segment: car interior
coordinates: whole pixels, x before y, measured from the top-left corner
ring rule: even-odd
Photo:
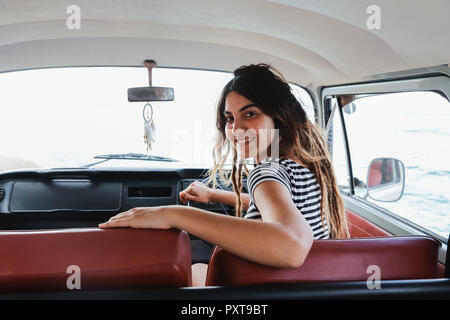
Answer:
[[[24,168],[0,171],[0,257],[0,299],[87,299],[276,300],[321,299],[449,299],[450,293],[448,239],[377,208],[356,195],[357,182],[349,169],[348,189],[342,189],[350,235],[349,239],[316,240],[304,264],[298,268],[274,268],[251,262],[181,230],[133,229],[129,228],[99,229],[98,224],[121,212],[137,207],[172,205],[186,205],[220,214],[235,216],[234,206],[217,203],[181,202],[179,194],[196,180],[207,184],[207,168],[156,166],[151,168],[89,166],[84,167]],[[372,11],[371,1],[261,1],[117,1],[105,7],[101,1],[78,1],[79,12],[58,1],[41,1],[37,4],[8,0],[4,10],[0,10],[0,75],[20,71],[72,67],[134,67],[144,69],[143,62],[153,58],[159,68],[210,70],[230,73],[240,65],[265,62],[277,67],[290,82],[309,92],[314,107],[316,124],[325,130],[335,111],[344,117],[344,106],[338,97],[424,90],[438,92],[448,103],[450,95],[449,3],[437,1],[377,1],[381,12],[381,29],[371,24],[377,10]],[[151,88],[151,83],[142,90],[133,83],[128,87],[128,101],[170,100],[177,99],[177,92]],[[366,187],[377,189],[385,180],[381,172],[382,160],[371,162]],[[191,266],[195,263],[208,263],[205,287],[193,287]],[[394,161],[387,163],[396,176],[388,182],[398,184],[400,192],[404,193],[405,170]],[[381,270],[381,290],[373,289],[370,276]],[[69,22],[81,12],[81,28],[69,27]],[[350,149],[344,144],[343,149],[351,169]],[[217,188],[233,192],[232,186],[219,184]],[[0,115],[8,112],[7,106],[0,106]],[[81,280],[71,277],[81,270]],[[244,175],[244,191],[248,192]]]

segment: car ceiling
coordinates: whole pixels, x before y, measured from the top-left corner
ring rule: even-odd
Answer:
[[[282,72],[288,80],[304,86],[314,86],[360,80],[372,75],[446,64],[450,62],[450,44],[448,36],[450,29],[450,0],[417,1],[403,0],[343,0],[339,1],[331,0],[274,0],[270,1],[254,0],[190,0],[151,1],[135,0],[56,0],[48,1],[0,0],[0,72],[33,68],[71,66],[139,66],[144,59],[155,59],[160,67],[176,67],[231,71],[243,64],[263,62],[272,64]],[[70,15],[66,9],[71,5],[77,5],[81,11],[81,29],[69,30],[66,26],[66,21]],[[368,7],[375,4],[380,8],[380,29],[368,30],[367,21],[373,13],[367,13]]]

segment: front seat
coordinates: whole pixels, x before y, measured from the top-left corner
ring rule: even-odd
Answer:
[[[381,272],[379,280],[425,279],[437,277],[438,258],[440,242],[430,237],[420,236],[397,236],[393,237],[362,238],[354,239],[337,239],[315,240],[307,257],[302,266],[297,268],[275,268],[255,263],[232,254],[219,247],[215,247],[209,264],[205,286],[222,286],[245,285],[265,283],[331,282],[340,281],[366,281],[370,275],[370,266],[377,266]]]
[[[157,287],[178,287],[191,286],[191,259],[189,238],[186,232],[178,230],[133,229],[127,228],[111,229],[85,228],[78,229],[12,231],[0,231],[0,292],[55,291],[63,291],[73,289],[91,290],[130,289]]]

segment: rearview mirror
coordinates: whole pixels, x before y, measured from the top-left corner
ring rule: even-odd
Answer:
[[[372,160],[368,168],[367,181],[367,196],[374,200],[384,202],[394,202],[399,200],[403,194],[405,181],[405,171],[403,163],[399,160],[394,158],[377,158]]]
[[[144,87],[128,88],[128,101],[131,102],[157,101],[174,101],[174,92],[173,88],[163,87],[156,87],[150,86],[148,87]]]
[[[162,101],[174,101],[174,89],[167,87],[156,87],[152,86],[152,69],[158,64],[153,60],[145,60],[143,63],[144,67],[146,67],[148,71],[149,87],[137,87],[128,89],[128,102],[139,102]]]

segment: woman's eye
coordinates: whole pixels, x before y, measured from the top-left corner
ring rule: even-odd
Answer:
[[[250,118],[256,115],[256,112],[249,112],[245,114],[247,118]],[[231,123],[233,121],[233,117],[226,117],[225,120],[226,123]]]

